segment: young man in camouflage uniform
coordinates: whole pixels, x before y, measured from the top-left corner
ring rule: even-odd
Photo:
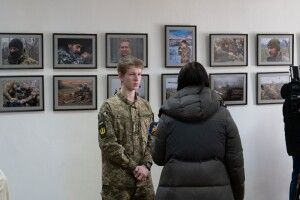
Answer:
[[[133,199],[140,200],[154,200],[154,190],[150,173],[150,169],[152,164],[152,158],[150,152],[151,139],[147,132],[150,124],[153,120],[153,114],[149,103],[145,100],[136,95],[136,91],[140,86],[143,64],[141,60],[130,56],[122,59],[118,65],[118,72],[121,83],[121,90],[115,95],[104,102],[101,108],[98,116],[99,122],[98,126],[99,130],[99,143],[102,154],[102,200],[129,200]]]

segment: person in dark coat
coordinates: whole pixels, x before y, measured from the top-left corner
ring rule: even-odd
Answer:
[[[298,175],[300,175],[300,129],[299,125],[300,119],[300,99],[296,98],[296,96],[300,95],[300,82],[298,77],[298,80],[293,80],[289,83],[283,85],[281,89],[281,95],[283,99],[285,99],[283,106],[283,112],[285,127],[285,135],[287,151],[288,155],[292,156],[293,163],[293,167],[292,178],[291,177],[289,200],[295,200],[299,198],[299,194],[297,197],[297,187]]]
[[[160,166],[164,166],[162,170],[156,194],[156,200],[200,200],[243,200],[244,196],[244,182],[245,178],[244,171],[243,151],[239,134],[237,127],[230,114],[223,104],[220,96],[214,91],[209,88],[209,82],[207,73],[204,67],[199,62],[189,62],[179,71],[177,93],[169,98],[159,111],[159,117],[160,117],[153,142],[151,153],[155,163]]]

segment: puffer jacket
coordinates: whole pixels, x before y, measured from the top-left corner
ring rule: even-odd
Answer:
[[[242,147],[238,130],[228,110],[222,104],[220,96],[210,89],[206,87],[193,87],[184,88],[168,99],[160,110],[160,118],[157,129],[157,135],[153,141],[152,150],[153,161],[157,164],[163,167],[156,195],[156,200],[242,200],[244,197],[244,168]]]

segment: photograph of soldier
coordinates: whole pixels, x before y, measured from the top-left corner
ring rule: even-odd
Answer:
[[[54,98],[55,110],[62,109],[60,110],[69,109],[82,109],[95,108],[96,102],[96,76],[54,76]]]
[[[54,56],[53,58],[54,68],[78,68],[76,69],[85,68],[97,68],[96,57],[96,34],[61,34],[53,33],[53,42]]]
[[[177,90],[177,79],[178,75],[163,74],[162,77],[162,104],[164,104],[167,99],[175,94]]]
[[[106,58],[107,67],[116,67],[120,59],[125,57],[128,56],[132,56],[137,58],[143,61],[143,63],[147,68],[147,34],[106,34],[107,47],[106,52],[107,53]]]
[[[257,83],[258,89],[258,102],[259,104],[266,103],[283,103],[283,99],[280,92],[282,87],[284,84],[289,82],[289,73],[287,72],[279,72],[275,73],[258,73],[257,76],[258,85]]]
[[[247,74],[243,73],[238,73],[240,74],[210,74],[211,82],[210,84],[212,89],[216,91],[222,98],[223,99],[225,104],[227,105],[238,104],[246,104],[247,78]]]
[[[2,97],[1,102],[1,106],[0,111],[18,111],[35,110],[39,110],[43,109],[43,77],[39,76],[33,77],[25,77],[20,76],[18,77],[0,77],[0,90]]]
[[[238,35],[228,35],[212,34],[210,35],[211,51],[211,66],[232,66],[230,65],[239,66],[243,66],[247,65],[247,36],[246,34]]]
[[[166,31],[166,66],[182,66],[187,63],[192,61],[195,60],[195,51],[196,53],[195,47],[196,49],[195,40],[196,42],[195,28],[193,27],[171,27],[167,26]]]
[[[121,87],[121,82],[117,75],[108,75],[108,89],[107,98],[108,98],[116,94],[120,91]],[[144,99],[149,100],[149,97],[148,93],[149,89],[148,90],[149,84],[149,75],[144,74],[143,73],[142,78],[139,88],[136,92],[137,92],[138,96]]]
[[[293,35],[287,34],[289,35],[275,36],[268,36],[258,35],[258,65],[292,65],[293,61]]]
[[[41,45],[42,36],[40,35],[35,36],[35,35],[0,35],[0,42],[2,54],[0,63],[1,67],[0,68],[13,69],[42,68],[42,43]]]

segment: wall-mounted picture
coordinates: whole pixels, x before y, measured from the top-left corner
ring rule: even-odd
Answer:
[[[168,67],[181,67],[185,65],[187,63],[192,61],[196,61],[196,40],[197,36],[196,31],[196,26],[166,25],[165,26],[165,66]]]
[[[177,84],[178,74],[162,74],[161,77],[161,92],[162,90],[161,97],[161,104],[163,105],[169,97],[173,96],[177,91]]]
[[[44,111],[44,80],[43,76],[0,76],[0,96],[1,94],[0,103],[0,112],[11,112],[32,111]]]
[[[121,82],[117,74],[108,74],[107,77],[107,98],[108,98],[116,94],[120,91],[121,87]],[[149,101],[149,75],[147,74],[143,74],[139,89],[138,88],[137,95],[140,97]]]
[[[246,34],[210,34],[209,39],[210,37],[210,66],[214,67],[217,66],[247,66],[248,64],[248,35]]]
[[[294,51],[294,35],[292,34],[258,34],[257,37],[257,65],[260,66],[278,66],[293,65]]]
[[[97,110],[97,75],[87,75],[83,76],[75,75],[77,76],[68,75],[66,76],[53,76],[53,110],[58,111],[65,110]]]
[[[43,69],[43,34],[39,33],[0,33],[0,46],[1,50],[0,63],[0,69]]]
[[[97,34],[73,34],[57,33],[53,33],[53,68],[58,69],[82,69],[97,68]]]
[[[247,103],[247,73],[213,73],[209,75],[210,81],[210,85],[211,89],[216,91],[219,95],[220,94],[226,105],[246,105]]]
[[[120,59],[127,56],[132,56],[137,58],[143,61],[143,64],[146,69],[148,65],[148,34],[144,33],[106,33],[106,67],[111,68],[115,68],[117,65]]]
[[[289,72],[267,72],[263,73],[257,73],[257,78],[256,76],[257,84],[257,99],[256,103],[259,104],[279,104],[284,102],[284,99],[282,99],[281,94],[281,88],[284,84],[289,82],[290,80]]]

